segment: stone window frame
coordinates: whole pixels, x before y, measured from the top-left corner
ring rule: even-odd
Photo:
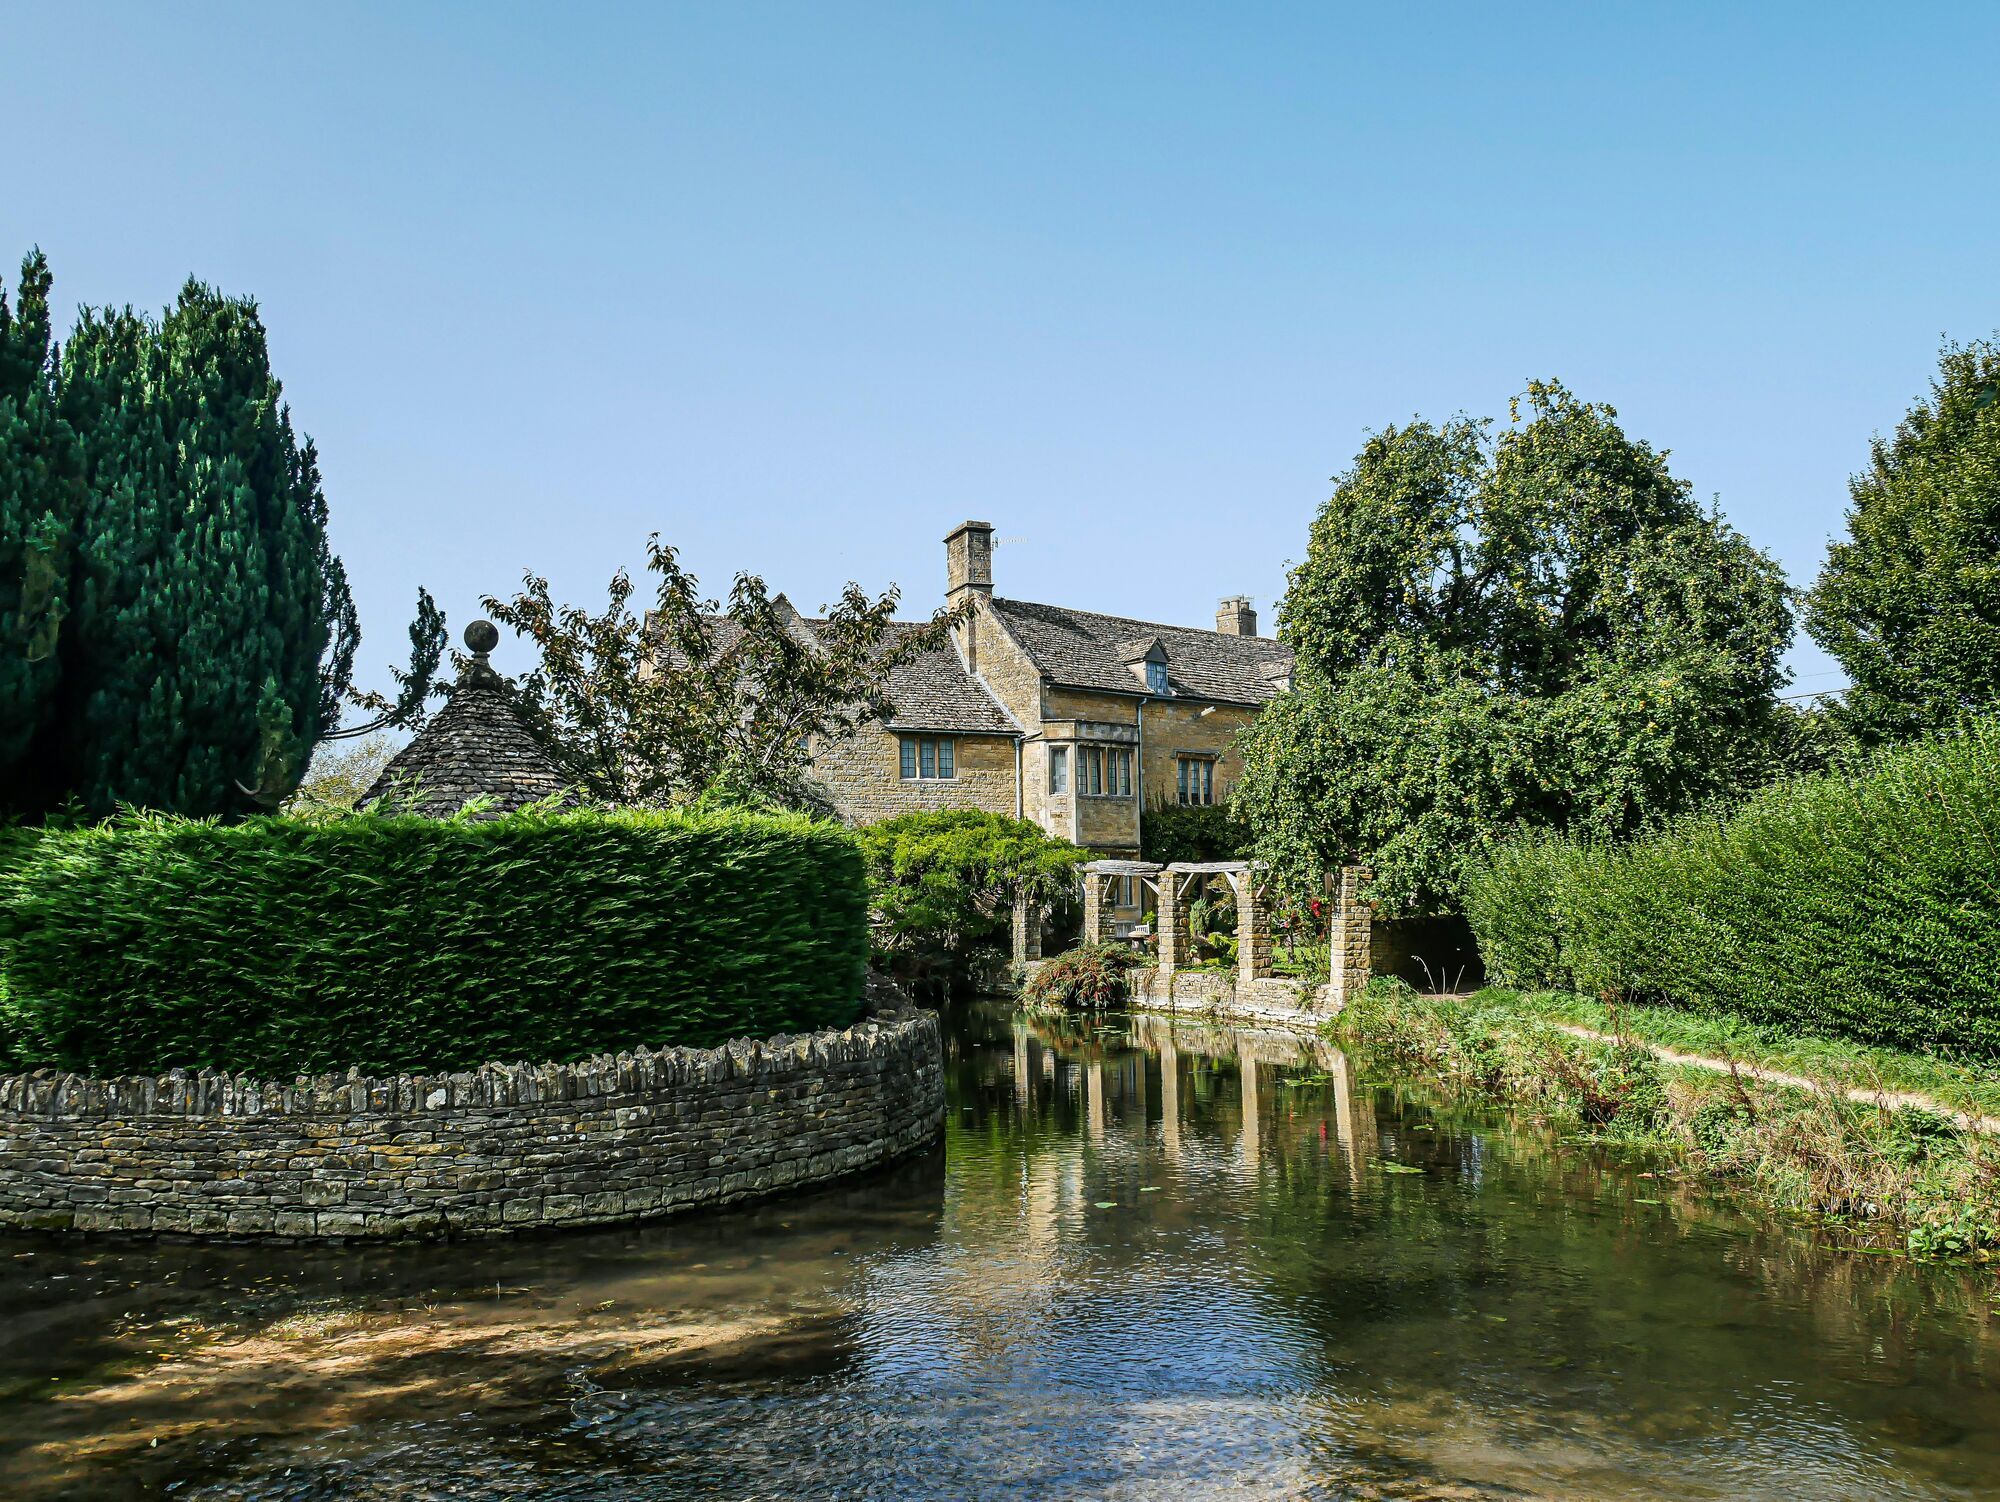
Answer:
[[[1134,747],[1119,743],[1078,743],[1075,786],[1077,797],[1130,800],[1133,796]]]
[[[957,780],[956,736],[899,734],[899,778],[904,781],[946,781]]]
[[[1218,757],[1211,753],[1193,752],[1176,752],[1177,802],[1180,806],[1211,806],[1215,803],[1214,784],[1214,772]]]

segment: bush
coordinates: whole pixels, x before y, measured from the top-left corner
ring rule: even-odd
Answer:
[[[1686,820],[1661,837],[1622,847],[1541,838],[1518,840],[1467,870],[1466,909],[1491,975],[1506,985],[1583,991],[1736,1016],[1791,1032],[1821,1033],[1881,1046],[1969,1059],[2000,1059],[2000,720],[1974,720],[1952,735],[1884,752],[1856,770],[1776,783],[1727,819]]]
[[[867,945],[864,866],[852,835],[796,817],[656,812],[529,812],[487,822],[364,815],[330,822],[266,817],[230,827],[150,816],[43,836],[33,856],[0,882],[0,962],[9,995],[0,1022],[17,1060],[102,1074],[207,1066],[273,1077],[330,1070],[445,1071],[497,1060],[559,1061],[638,1046],[713,1045],[731,1038],[848,1025],[860,1014]]]
[[[983,949],[1008,947],[1015,896],[1025,895],[1044,907],[1067,904],[1089,852],[1047,834],[1035,823],[986,812],[960,810],[911,813],[860,828],[856,833],[866,860],[878,963],[899,978],[915,982],[940,980],[960,990],[974,983],[974,956]]]
[[[1117,945],[1082,945],[1045,962],[1025,985],[1022,998],[1032,1006],[1100,1008],[1126,1000],[1129,990],[1125,973],[1143,963],[1138,955]]]
[[[1207,805],[1158,804],[1141,812],[1141,845],[1144,860],[1165,863],[1188,862],[1195,863],[1245,859],[1252,853],[1253,837],[1249,828],[1234,816],[1226,803]]]

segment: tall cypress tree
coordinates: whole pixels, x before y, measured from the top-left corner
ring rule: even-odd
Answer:
[[[24,272],[20,315],[0,321],[0,646],[0,680],[0,814],[38,815],[68,804],[101,815],[122,803],[206,816],[274,806],[298,784],[315,744],[334,735],[342,704],[356,701],[380,712],[373,724],[409,723],[420,711],[444,643],[444,619],[423,593],[397,702],[349,692],[359,632],[344,569],[328,545],[326,504],[313,445],[295,437],[256,306],[191,280],[159,322],[125,310],[85,310],[59,356],[48,343],[47,268],[34,256]]]
[[[52,280],[44,256],[35,250],[22,263],[18,297],[12,309],[0,285],[0,817],[40,797],[29,788],[35,743],[49,733],[60,678],[56,644],[68,603],[71,540],[83,498],[81,456],[75,435],[56,413],[55,369],[48,296]]]
[[[159,325],[126,310],[84,314],[63,355],[60,407],[82,442],[90,484],[78,531],[77,592],[64,652],[65,695],[74,707],[67,750],[79,774],[74,792],[87,809],[101,813],[120,803],[218,813],[244,807],[247,793],[293,787],[329,714],[321,663],[338,639],[351,660],[354,614],[343,570],[326,546],[326,509],[315,454],[297,441],[269,363],[266,334],[254,304],[190,281]]]

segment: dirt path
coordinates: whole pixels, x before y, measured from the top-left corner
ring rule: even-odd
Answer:
[[[1777,1085],[1815,1092],[1830,1088],[1830,1082],[1806,1076],[1703,1055],[1691,1054],[1635,1038],[1623,1039],[1575,1024],[1551,1022],[1551,1026],[1576,1037],[1605,1043],[1632,1042],[1646,1048],[1663,1062],[1727,1073],[1733,1071],[1745,1077]],[[1837,1087],[1846,1100],[1891,1109],[1918,1108],[1948,1119],[1964,1131],[2000,1136],[2000,1118],[1971,1114],[1950,1107],[1921,1093],[1848,1086]]]

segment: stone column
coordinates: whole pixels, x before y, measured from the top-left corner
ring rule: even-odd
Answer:
[[[1241,1147],[1245,1166],[1253,1171],[1258,1167],[1261,1156],[1261,1123],[1258,1061],[1252,1056],[1246,1043],[1240,1056],[1239,1078],[1242,1125]]]
[[[1159,1063],[1161,1078],[1163,1144],[1166,1157],[1171,1161],[1178,1161],[1181,1155],[1180,1110],[1180,1066],[1178,1052],[1170,1032],[1161,1038],[1159,1046]]]
[[[1363,866],[1341,867],[1338,880],[1337,899],[1331,925],[1330,979],[1334,1005],[1341,1006],[1369,983],[1372,968],[1371,955],[1373,906],[1361,896],[1361,889],[1373,878],[1373,872]]]
[[[1189,910],[1182,900],[1181,875],[1170,868],[1161,872],[1158,878],[1156,922],[1158,972],[1164,984],[1177,969],[1188,965],[1192,956],[1189,926]]]
[[[1238,982],[1268,978],[1273,974],[1271,962],[1272,942],[1269,913],[1257,884],[1258,873],[1255,868],[1246,868],[1231,877],[1237,900]]]
[[[1041,936],[1041,909],[1024,894],[1016,897],[1013,904],[1012,925],[1012,956],[1015,963],[1022,964],[1042,959]]]
[[[1111,941],[1112,910],[1105,900],[1105,883],[1108,878],[1101,873],[1086,870],[1083,877],[1085,886],[1082,944],[1105,944]]]

